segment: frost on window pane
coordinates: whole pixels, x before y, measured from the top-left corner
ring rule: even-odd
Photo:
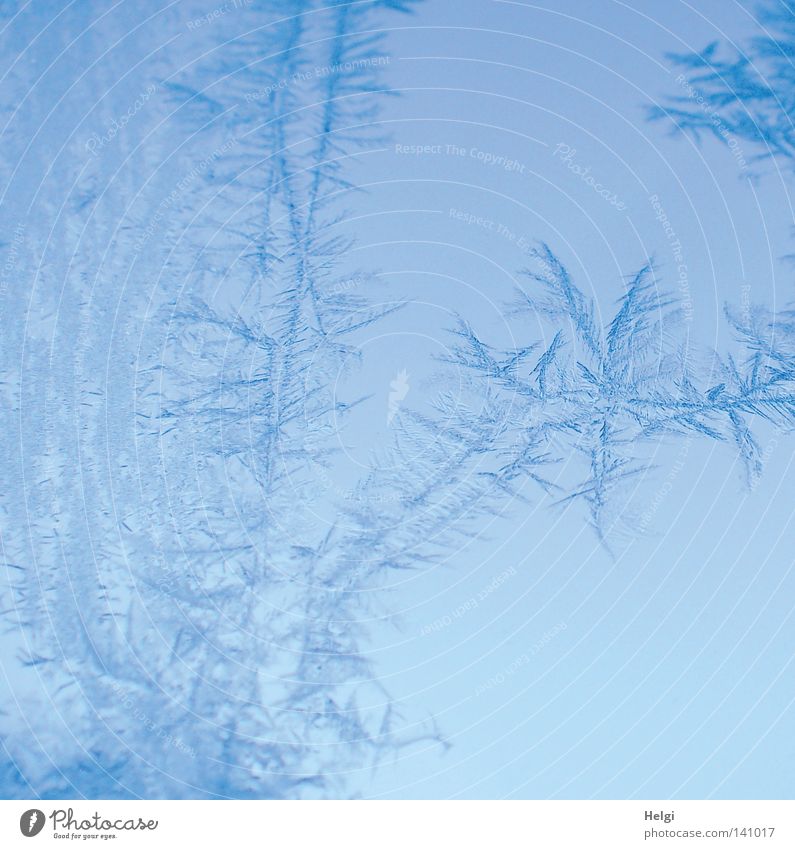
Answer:
[[[666,106],[653,108],[651,118],[672,121],[677,128],[690,132],[697,138],[709,134],[729,147],[741,167],[745,168],[744,141],[753,144],[757,152],[748,160],[759,166],[772,156],[791,166],[795,155],[795,129],[792,118],[795,107],[795,68],[792,57],[795,46],[795,6],[782,0],[775,3],[765,3],[758,8],[757,19],[761,34],[740,47],[724,45],[716,40],[698,52],[675,54],[668,57],[680,71],[675,80],[682,92],[672,97]]]
[[[738,343],[732,353],[711,355],[695,347],[684,331],[676,299],[666,294],[650,263],[631,276],[607,326],[597,324],[595,304],[579,289],[564,265],[547,244],[541,244],[535,251],[510,312],[531,327],[537,327],[539,317],[549,329],[544,344],[519,327],[519,347],[499,351],[482,340],[464,318],[453,332],[457,341],[448,361],[474,376],[473,392],[490,401],[478,417],[460,405],[453,418],[468,427],[470,443],[490,458],[489,469],[480,468],[478,475],[491,481],[491,495],[500,490],[513,496],[528,482],[536,483],[551,504],[582,502],[594,531],[606,546],[646,530],[646,521],[633,510],[634,480],[651,469],[654,445],[662,438],[714,440],[731,444],[742,460],[750,485],[761,472],[760,451],[753,427],[762,422],[787,431],[795,420],[795,361],[791,315],[787,312],[774,316],[759,308],[742,313],[727,307],[726,316]]]
[[[18,652],[32,675],[17,687],[25,719],[4,727],[3,788],[10,796],[281,797],[343,794],[345,772],[429,732],[394,733],[395,709],[360,650],[359,590],[366,576],[346,567],[335,536],[322,479],[347,411],[358,400],[337,398],[331,380],[356,351],[355,335],[399,305],[371,307],[367,286],[345,287],[351,273],[343,216],[350,156],[371,142],[385,48],[373,24],[412,4],[402,3],[258,3],[207,21],[188,4],[163,20],[190,29],[190,61],[178,50],[157,58],[140,109],[126,112],[126,132],[106,130],[101,114],[73,170],[65,265],[53,246],[40,272],[46,285],[32,289],[30,309],[54,309],[52,327],[35,325],[63,346],[61,381],[36,347],[27,363],[7,363],[16,380],[13,416],[38,417],[24,422],[24,459],[7,458],[29,496],[3,519],[6,615],[22,635]],[[15,250],[21,255],[40,234],[27,231]],[[125,154],[144,170],[125,169]]]
[[[399,370],[390,384],[386,420],[392,443],[342,500],[327,487],[349,413],[363,399],[338,395],[334,380],[358,358],[357,336],[401,307],[378,298],[378,275],[355,267],[344,209],[353,195],[354,155],[380,140],[373,130],[387,57],[378,30],[411,2],[293,2],[253,3],[213,17],[192,1],[164,10],[156,25],[181,36],[149,61],[137,63],[105,48],[142,23],[134,8],[86,28],[102,4],[69,4],[57,36],[66,47],[75,34],[86,32],[72,92],[31,92],[29,111],[16,109],[29,82],[13,68],[2,104],[11,155],[0,167],[18,206],[3,206],[3,332],[3,426],[13,437],[0,445],[8,485],[0,509],[3,563],[2,610],[20,666],[12,712],[0,715],[4,753],[0,783],[10,797],[278,797],[345,795],[345,774],[413,742],[441,743],[433,723],[404,722],[367,658],[368,617],[389,615],[377,590],[388,574],[446,560],[490,518],[537,495],[553,504],[571,505],[606,546],[644,527],[631,508],[660,438],[708,439],[733,445],[752,480],[761,471],[756,424],[790,428],[795,417],[793,315],[726,311],[738,344],[713,360],[682,333],[679,308],[650,261],[615,287],[620,296],[607,323],[550,246],[538,246],[510,307],[521,342],[505,351],[478,335],[475,316],[461,315],[445,363],[466,376],[460,389],[442,383],[433,411],[412,411],[411,375]],[[790,157],[791,133],[773,103],[791,93],[791,74],[768,40],[757,46],[774,71],[764,84],[739,60],[715,65],[716,47],[684,62],[735,134]],[[37,134],[37,123],[61,98],[97,101],[84,127]],[[716,132],[698,107],[673,112],[683,126]],[[51,162],[51,180],[31,193],[19,182]],[[97,77],[79,75],[95,58]],[[37,29],[23,14],[14,26]]]

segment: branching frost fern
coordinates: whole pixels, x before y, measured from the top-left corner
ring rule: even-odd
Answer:
[[[372,141],[383,56],[372,16],[410,9],[410,2],[252,3],[243,29],[228,15],[196,31],[201,59],[164,69],[159,81],[171,128],[179,128],[173,163],[195,165],[155,209],[169,212],[158,242],[159,216],[125,211],[111,229],[119,266],[135,277],[121,323],[136,342],[134,375],[98,381],[100,325],[88,325],[74,356],[76,407],[28,400],[46,426],[26,443],[26,460],[2,457],[27,501],[3,505],[4,613],[10,632],[24,634],[20,657],[47,694],[49,712],[33,700],[25,728],[3,722],[2,788],[9,796],[280,797],[345,795],[345,774],[411,742],[441,740],[431,723],[406,724],[377,680],[365,653],[369,618],[388,614],[378,589],[392,573],[445,562],[507,505],[528,501],[534,489],[559,506],[582,507],[599,539],[610,547],[617,533],[635,533],[630,501],[663,438],[695,437],[733,444],[752,480],[761,472],[757,425],[789,429],[795,419],[795,320],[792,313],[726,312],[738,342],[735,352],[698,366],[674,300],[661,289],[652,262],[631,275],[607,321],[549,245],[538,245],[510,307],[520,342],[503,350],[488,344],[462,315],[441,368],[461,375],[460,389],[442,389],[431,412],[412,411],[406,373],[393,380],[387,424],[393,442],[343,500],[328,491],[347,415],[363,399],[337,393],[337,377],[357,363],[360,335],[401,305],[374,305],[378,279],[352,267],[345,218],[357,152]],[[680,60],[722,123],[687,98],[669,111],[683,127],[750,140],[791,161],[792,13],[767,18],[784,36],[753,45],[769,74],[761,81],[747,57],[718,61],[716,47]],[[105,244],[77,245],[64,287],[85,297],[85,272]],[[97,193],[89,171],[71,213],[88,226]],[[26,389],[22,379],[7,391],[21,422]],[[80,306],[93,322],[103,317],[90,300]],[[83,326],[63,315],[64,337]],[[84,516],[66,506],[80,491]],[[103,267],[97,272],[116,282],[120,271]]]

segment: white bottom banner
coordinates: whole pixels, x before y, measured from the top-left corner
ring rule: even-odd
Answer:
[[[197,846],[247,847],[262,846],[338,849],[427,849],[431,847],[532,847],[577,849],[669,846],[795,847],[795,803],[787,801],[247,801],[41,801],[0,801],[0,846],[32,846],[36,843],[101,841],[116,846],[167,847],[175,849]]]

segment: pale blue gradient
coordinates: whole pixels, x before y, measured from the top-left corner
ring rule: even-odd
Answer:
[[[11,797],[86,796],[457,798],[791,798],[795,786],[791,436],[779,423],[758,426],[763,474],[750,484],[734,444],[686,434],[658,434],[639,451],[650,467],[618,492],[615,527],[594,528],[580,499],[561,505],[525,477],[515,493],[472,499],[473,514],[423,528],[423,502],[402,499],[392,480],[417,484],[444,431],[419,447],[403,432],[411,412],[433,417],[440,392],[473,399],[464,369],[447,364],[459,315],[491,346],[507,349],[552,341],[551,325],[511,315],[507,307],[533,246],[546,242],[607,325],[630,277],[652,260],[655,286],[688,303],[677,336],[706,389],[716,383],[714,351],[742,352],[723,314],[724,303],[782,311],[791,302],[792,177],[780,162],[749,163],[760,151],[741,139],[739,157],[711,138],[700,144],[648,112],[685,92],[666,53],[700,49],[714,39],[742,44],[760,32],[751,3],[422,1],[402,15],[385,3],[358,3],[354,29],[385,36],[339,96],[340,111],[321,121],[323,65],[331,61],[342,4],[152,3],[41,4],[6,12],[2,219],[3,439],[3,609],[14,612],[2,641],[0,794]],[[325,250],[333,261],[317,272],[328,298],[320,307],[364,319],[339,350],[285,336],[273,310],[303,261],[319,261]],[[264,316],[263,326],[291,356],[290,404],[305,377],[309,388],[287,449],[268,455],[268,358],[234,322]],[[500,457],[487,451],[429,498],[434,506],[479,484]],[[569,495],[581,480],[582,462],[572,452],[547,473]],[[152,84],[157,86],[116,136],[89,150]],[[292,490],[268,490],[264,467],[283,461]],[[186,581],[158,596],[157,557]],[[311,21],[296,49],[278,15]],[[279,87],[298,53],[311,81]],[[210,605],[182,623],[173,612],[198,600]],[[274,273],[267,254],[271,232],[283,253]],[[168,192],[199,163],[173,203]],[[263,90],[281,91],[277,116]],[[312,238],[300,241],[290,211]],[[326,235],[356,241],[328,248]],[[339,156],[341,172],[317,164]]]

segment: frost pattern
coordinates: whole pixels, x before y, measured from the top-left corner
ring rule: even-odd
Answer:
[[[230,15],[195,31],[202,60],[160,68],[158,107],[179,139],[164,170],[155,155],[120,139],[118,147],[153,178],[143,186],[125,171],[107,198],[101,157],[55,173],[70,190],[61,237],[42,248],[35,213],[3,208],[6,256],[36,273],[29,290],[4,300],[4,425],[21,447],[3,444],[2,465],[19,497],[2,499],[3,613],[30,676],[47,691],[46,709],[19,689],[23,727],[3,718],[0,782],[7,796],[277,797],[345,795],[343,773],[415,739],[440,740],[435,728],[419,725],[412,736],[397,731],[399,716],[363,654],[367,615],[382,613],[377,588],[389,572],[442,561],[478,531],[474,520],[496,515],[536,486],[557,504],[582,504],[598,537],[609,546],[619,523],[634,532],[626,495],[647,470],[655,441],[671,435],[725,441],[735,446],[752,481],[761,469],[756,425],[790,428],[795,417],[795,321],[792,314],[727,313],[742,350],[699,366],[681,333],[676,303],[661,291],[651,262],[632,276],[606,325],[549,245],[538,246],[511,309],[519,321],[542,319],[549,333],[506,351],[490,346],[463,315],[446,365],[469,375],[463,392],[441,391],[434,415],[419,415],[408,407],[410,375],[399,373],[390,388],[388,422],[396,442],[329,517],[323,482],[332,474],[338,433],[357,398],[340,399],[331,380],[356,356],[356,336],[400,305],[371,306],[378,279],[351,267],[343,213],[352,154],[373,139],[368,128],[378,102],[380,45],[371,16],[409,9],[409,3],[252,3],[258,25],[237,30]],[[733,73],[759,111],[753,137],[739,110],[728,110],[735,131],[788,155],[791,136],[767,108],[790,84],[783,63],[774,88],[749,88],[746,65],[732,63],[699,79],[707,91]],[[35,319],[24,333],[6,310],[19,307]],[[679,120],[701,128],[699,114],[680,110]],[[22,118],[10,143],[32,136]]]
[[[795,7],[787,0],[761,5],[756,18],[766,34],[753,38],[743,49],[726,47],[715,40],[699,52],[669,55],[669,59],[683,70],[677,80],[686,86],[686,92],[673,98],[667,107],[652,109],[651,117],[658,120],[669,118],[680,129],[690,132],[698,139],[702,134],[711,135],[730,146],[738,159],[744,159],[740,141],[747,141],[760,149],[752,160],[759,163],[774,157],[791,167],[795,156],[795,128],[792,118],[795,107],[795,66],[792,61],[795,44]]]
[[[763,468],[758,433],[765,428],[791,432],[795,419],[795,327],[792,309],[775,313],[758,305],[739,311],[727,304],[724,314],[736,340],[732,350],[722,354],[699,351],[681,327],[676,301],[660,290],[652,263],[642,268],[627,281],[612,319],[602,328],[596,323],[596,304],[581,291],[552,249],[543,243],[531,255],[532,267],[523,272],[528,284],[518,290],[511,314],[545,325],[545,342],[536,341],[521,329],[518,348],[495,350],[477,334],[464,316],[454,332],[458,344],[449,362],[472,375],[472,396],[486,400],[490,412],[480,418],[448,397],[439,403],[446,419],[478,433],[476,473],[492,481],[490,492],[506,491],[514,497],[530,482],[539,486],[555,504],[585,503],[591,525],[604,544],[636,535],[644,526],[632,509],[633,486],[653,467],[653,447],[659,439],[699,437],[731,444],[745,467],[747,483],[753,487]],[[711,134],[731,148],[744,168],[742,140],[759,147],[756,163],[775,157],[791,168],[795,162],[793,122],[795,83],[795,9],[787,2],[762,7],[758,17],[769,33],[752,41],[746,51],[722,60],[723,48],[715,41],[700,53],[670,56],[684,71],[677,82],[687,90],[664,109],[652,110],[651,119],[668,118],[693,135]]]
[[[395,710],[361,653],[360,590],[373,573],[356,568],[361,544],[338,544],[333,522],[318,521],[337,432],[355,399],[341,401],[332,390],[334,376],[356,353],[355,336],[399,305],[371,308],[368,296],[349,291],[350,269],[340,203],[352,187],[345,177],[352,152],[371,142],[383,40],[372,33],[374,15],[409,10],[410,3],[387,0],[365,4],[293,2],[252,4],[243,28],[231,13],[195,30],[201,59],[164,72],[157,84],[176,152],[167,169],[148,168],[157,184],[141,188],[143,200],[124,211],[100,206],[122,196],[126,174],[104,195],[99,156],[75,180],[81,202],[69,210],[74,254],[65,283],[53,280],[49,292],[66,287],[54,331],[56,342],[78,339],[63,375],[52,372],[46,392],[35,376],[49,371],[9,364],[17,374],[15,416],[34,414],[42,397],[43,442],[28,437],[21,488],[32,492],[24,511],[10,505],[2,533],[8,580],[7,615],[24,636],[23,655],[51,704],[32,703],[24,727],[7,726],[2,738],[9,759],[0,778],[8,795],[63,797],[285,797],[345,794],[344,772],[424,734],[393,734]],[[97,368],[125,330],[138,344],[129,374],[119,367],[112,376]],[[124,302],[118,335],[107,338],[113,294]],[[92,267],[103,254],[102,286],[84,302]],[[96,209],[106,215],[94,242]],[[72,299],[82,300],[83,311],[67,312]],[[119,275],[132,266],[131,283]],[[88,221],[88,236],[74,239]]]
[[[726,314],[739,343],[739,352],[704,359],[690,349],[674,299],[659,290],[652,265],[646,265],[629,279],[611,320],[603,328],[597,324],[595,303],[581,291],[548,245],[542,243],[532,254],[534,266],[523,272],[527,285],[519,288],[511,310],[515,317],[544,321],[549,330],[545,343],[531,341],[511,350],[496,350],[480,338],[464,318],[453,332],[458,341],[448,362],[472,375],[471,393],[483,402],[480,414],[449,399],[439,405],[461,434],[466,428],[477,458],[474,468],[484,491],[466,493],[470,504],[475,497],[487,511],[496,493],[520,494],[529,482],[539,487],[555,505],[583,502],[594,530],[605,545],[636,535],[643,526],[632,508],[632,481],[651,470],[654,445],[661,439],[698,437],[732,444],[743,463],[751,486],[763,469],[755,425],[790,430],[795,420],[795,355],[792,312],[772,316],[760,307],[743,316],[728,308]]]

